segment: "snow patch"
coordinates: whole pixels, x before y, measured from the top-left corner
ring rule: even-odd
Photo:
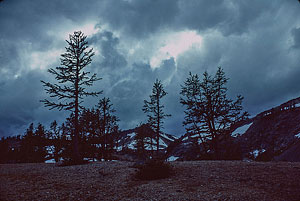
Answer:
[[[126,135],[129,136],[131,138],[132,138],[137,134],[134,132]]]
[[[95,158],[84,158],[85,161],[92,162],[96,162],[99,161]]]
[[[165,138],[170,141],[174,141],[174,140],[178,138],[175,136],[169,137],[168,135],[164,134],[162,134],[161,137]]]
[[[253,123],[254,122],[247,124],[240,127],[239,127],[232,132],[231,136],[233,137],[237,137],[243,135],[245,132],[246,134],[246,132]]]
[[[257,158],[258,155],[265,152],[267,150],[264,149],[260,149],[262,150],[254,150],[251,152],[249,153],[255,157],[253,158]]]
[[[55,149],[55,146],[51,145],[52,146],[46,146],[46,150],[48,154],[53,154]]]
[[[188,140],[188,136],[187,136],[183,138],[182,141],[184,141]]]
[[[55,159],[48,159],[50,160],[46,160],[45,163],[56,163]]]
[[[166,160],[170,162],[171,161],[175,161],[180,157],[171,156]]]
[[[136,142],[134,141],[132,141],[128,146],[129,149],[136,149]]]
[[[167,145],[160,137],[159,140],[159,146],[161,147],[162,146],[167,147]]]

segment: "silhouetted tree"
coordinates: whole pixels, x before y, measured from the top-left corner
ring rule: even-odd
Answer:
[[[18,136],[14,136],[2,137],[0,140],[0,163],[13,163],[22,162],[21,157],[22,157],[20,149],[21,141],[21,137],[19,134]]]
[[[194,74],[189,73],[189,76],[182,87],[181,93],[180,94],[184,97],[180,97],[180,103],[187,107],[186,108],[185,112],[184,110],[185,115],[183,124],[185,127],[186,131],[189,135],[190,136],[198,136],[199,139],[204,148],[204,149],[207,154],[208,148],[206,142],[207,139],[203,136],[202,131],[201,129],[203,125],[202,126],[201,116],[197,114],[201,109],[201,107],[203,107],[201,100],[201,84],[199,78],[197,74],[193,75]]]
[[[21,150],[22,158],[21,162],[34,162],[35,149],[34,130],[34,126],[32,122],[26,131],[22,139],[21,146]]]
[[[148,140],[153,138],[155,133],[153,131],[149,125],[150,124],[140,124],[136,129],[135,142],[136,140],[136,147],[138,155],[141,159],[146,159],[147,157],[146,145],[149,144]],[[152,146],[151,143],[150,145]]]
[[[43,125],[39,123],[34,135],[35,141],[35,157],[37,162],[44,162],[47,154],[46,145],[47,145],[46,138],[46,133],[45,129]]]
[[[115,115],[114,116],[115,110],[112,105],[110,100],[111,99],[103,97],[105,98],[100,99],[98,105],[96,106],[96,110],[98,118],[98,123],[99,129],[98,131],[100,135],[102,144],[102,151],[104,155],[104,159],[107,160],[114,146],[114,136],[118,131],[118,126],[117,122],[120,120]]]
[[[40,123],[35,131],[34,132],[34,127],[33,122],[26,131],[26,132],[22,139],[21,144],[20,150],[21,154],[21,162],[44,162],[47,154],[46,148],[46,144],[45,131],[44,126]]]
[[[50,126],[50,129],[47,134],[49,143],[48,144],[51,149],[52,147],[51,151],[56,162],[58,162],[60,157],[62,157],[62,153],[65,147],[66,138],[65,134],[64,136],[62,130],[64,126],[64,124],[63,123],[61,127],[59,127],[56,121],[53,121]]]
[[[82,159],[79,149],[79,129],[78,120],[80,111],[83,107],[81,105],[83,97],[90,96],[96,96],[102,92],[87,92],[85,87],[90,86],[96,81],[99,80],[96,76],[96,73],[89,77],[89,72],[84,71],[84,68],[88,66],[91,62],[94,54],[93,49],[88,49],[88,43],[85,35],[80,31],[76,31],[73,35],[69,35],[69,40],[65,41],[69,44],[66,48],[66,53],[61,55],[61,66],[54,69],[52,68],[47,71],[54,75],[58,83],[53,84],[49,82],[42,81],[44,87],[47,93],[50,94],[50,97],[56,97],[59,101],[53,101],[46,99],[42,100],[46,107],[50,107],[50,110],[55,108],[61,110],[69,110],[74,112],[74,122],[75,126],[73,138],[74,148],[74,152],[73,159],[79,163]]]
[[[157,151],[159,151],[159,140],[161,132],[161,130],[163,127],[163,120],[167,117],[172,116],[168,114],[165,114],[163,110],[164,106],[161,101],[161,100],[167,93],[164,89],[162,83],[157,79],[154,84],[154,85],[152,89],[152,94],[148,97],[150,97],[150,101],[144,100],[144,104],[143,109],[144,113],[147,113],[148,121],[149,124],[156,134],[157,147]]]
[[[91,158],[98,158],[98,153],[99,151],[97,145],[99,143],[100,139],[98,135],[96,134],[96,130],[98,129],[97,125],[98,121],[98,117],[96,112],[95,109],[84,109],[81,114],[79,120],[80,127],[82,140],[83,140],[83,151],[86,157]]]
[[[243,120],[248,116],[248,112],[242,112],[242,103],[243,97],[238,95],[235,102],[227,97],[227,89],[226,84],[228,80],[225,76],[224,71],[219,67],[214,77],[210,76],[206,71],[203,75],[204,76],[203,81],[200,82],[197,74],[195,75],[190,74],[182,87],[181,94],[181,103],[186,106],[185,115],[185,119],[183,123],[186,127],[187,132],[193,134],[198,134],[201,141],[205,147],[207,141],[210,141],[210,149],[214,152],[216,157],[218,158],[220,141],[230,136],[231,126],[237,122]]]
[[[0,141],[0,163],[6,163],[9,159],[9,145],[7,139],[4,137],[2,137]]]

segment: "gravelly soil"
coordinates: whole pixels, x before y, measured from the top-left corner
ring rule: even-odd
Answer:
[[[0,165],[0,200],[252,200],[300,200],[300,163],[273,162],[267,163],[232,161],[196,161],[192,162],[173,162],[171,163],[175,170],[175,174],[170,178],[152,181],[140,181],[135,179],[134,176],[136,169],[132,167],[133,163],[127,162],[99,162],[83,165],[64,167],[57,167],[53,164],[4,164]]]

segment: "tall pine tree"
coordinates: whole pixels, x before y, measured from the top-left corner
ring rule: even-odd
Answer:
[[[163,120],[167,117],[172,116],[168,114],[167,114],[163,111],[164,107],[161,100],[167,93],[164,89],[162,83],[157,79],[154,84],[152,90],[152,94],[148,97],[150,97],[150,101],[144,100],[144,104],[143,109],[144,113],[147,113],[148,121],[149,124],[156,134],[157,148],[157,153],[159,150],[159,142],[161,131],[163,127]]]
[[[42,100],[46,107],[50,107],[50,110],[55,108],[61,110],[69,110],[74,112],[74,121],[75,127],[73,137],[74,150],[74,154],[73,159],[75,163],[80,162],[82,159],[79,149],[79,128],[78,121],[80,110],[83,109],[82,105],[82,101],[84,97],[89,96],[96,96],[102,92],[87,92],[86,87],[90,86],[96,81],[100,79],[96,77],[96,74],[89,76],[90,72],[84,71],[86,67],[90,64],[94,55],[93,49],[89,49],[88,43],[84,34],[80,31],[75,31],[73,35],[69,35],[69,40],[66,41],[68,45],[66,48],[66,53],[61,55],[61,66],[54,69],[52,68],[47,71],[54,75],[58,83],[53,83],[42,81],[44,87],[46,91],[50,96],[52,98],[56,97],[59,101],[55,101],[46,99]]]

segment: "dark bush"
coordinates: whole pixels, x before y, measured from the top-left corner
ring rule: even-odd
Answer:
[[[171,176],[173,172],[173,168],[169,163],[165,162],[162,160],[153,159],[148,161],[145,164],[138,166],[138,170],[135,177],[141,180],[153,180],[167,178]]]
[[[272,161],[274,157],[274,155],[273,151],[268,150],[264,152],[259,154],[255,159],[257,161],[265,162]]]

